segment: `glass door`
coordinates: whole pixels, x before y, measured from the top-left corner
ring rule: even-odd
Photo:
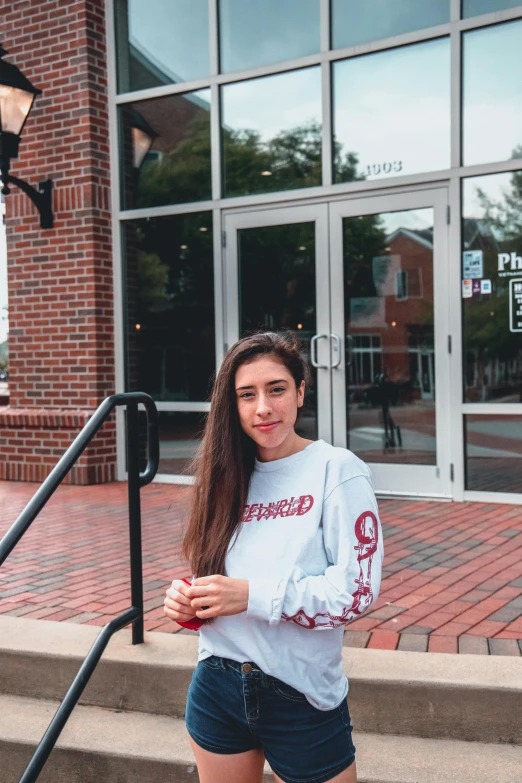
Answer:
[[[411,193],[330,203],[332,342],[332,387],[333,443],[351,450],[371,466],[376,490],[382,493],[439,496],[451,496],[449,410],[447,221],[447,190],[442,188]]]
[[[260,328],[270,330],[291,328],[301,335],[304,354],[313,366],[313,384],[307,395],[307,402],[297,428],[301,435],[313,439],[322,438],[331,442],[332,434],[331,427],[330,312],[329,297],[327,204],[309,206],[273,209],[229,215],[225,217],[226,331],[227,348],[241,336]]]

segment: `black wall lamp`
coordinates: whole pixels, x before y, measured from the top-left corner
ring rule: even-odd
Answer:
[[[39,182],[38,190],[25,181],[14,176],[9,173],[11,158],[18,158],[18,151],[21,133],[33,104],[34,100],[42,91],[34,87],[16,66],[1,59],[7,52],[0,43],[0,181],[3,185],[1,193],[7,196],[10,192],[9,183],[16,185],[33,201],[40,214],[40,226],[45,229],[53,227],[52,198],[52,181],[48,179]]]

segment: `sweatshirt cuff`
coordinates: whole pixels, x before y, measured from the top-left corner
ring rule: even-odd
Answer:
[[[270,624],[277,624],[280,619],[274,616],[275,605],[279,604],[278,589],[281,583],[281,579],[250,578],[249,580],[249,595],[246,616],[266,621]]]

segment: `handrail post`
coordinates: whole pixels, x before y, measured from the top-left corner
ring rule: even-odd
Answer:
[[[128,483],[129,528],[130,550],[131,601],[133,608],[140,609],[140,616],[133,622],[132,631],[132,644],[140,644],[144,642],[143,597],[142,562],[141,527],[140,486],[139,461],[139,419],[137,402],[129,402],[127,409],[127,461]]]

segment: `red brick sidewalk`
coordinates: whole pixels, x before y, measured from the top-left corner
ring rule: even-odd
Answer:
[[[381,593],[372,611],[349,625],[344,639],[349,646],[426,651],[520,655],[522,650],[522,510],[516,506],[469,503],[459,504],[412,501],[380,500],[380,508],[385,538],[385,564]],[[0,614],[101,625],[130,606],[126,491],[124,483],[92,487],[62,486],[0,571]],[[146,629],[169,632],[180,628],[164,617],[162,608],[165,589],[171,580],[187,573],[179,556],[183,512],[186,508],[189,488],[156,484],[145,488],[142,494],[144,573]],[[35,484],[0,482],[0,536],[7,530],[37,488]]]

